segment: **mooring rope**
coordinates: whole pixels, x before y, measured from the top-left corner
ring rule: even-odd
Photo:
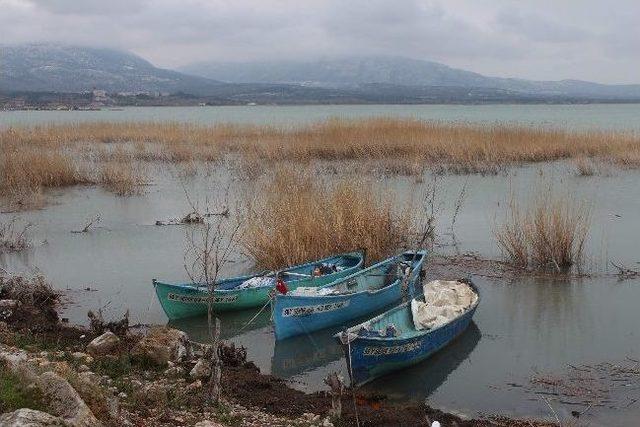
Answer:
[[[238,332],[241,332],[253,322],[263,311],[271,302],[272,300],[272,298],[270,297],[266,304],[251,318]]]

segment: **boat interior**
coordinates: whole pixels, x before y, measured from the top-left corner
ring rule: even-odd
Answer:
[[[359,255],[353,254],[346,254],[329,258],[321,261],[305,264],[279,272],[280,275],[285,282],[306,279],[312,277],[317,269],[321,270],[320,275],[330,274],[357,266],[361,259]],[[217,286],[217,290],[230,290],[237,287],[249,278],[238,278],[234,279],[221,281]],[[269,272],[265,273],[265,277],[275,277],[275,272]],[[265,281],[265,286],[268,284]],[[318,276],[317,272],[315,275]]]
[[[355,274],[351,277],[338,283],[325,286],[325,289],[331,289],[333,294],[344,294],[376,290],[381,289],[392,284],[397,280],[402,278],[406,268],[417,265],[422,259],[423,255],[419,254],[405,253],[388,261],[375,265]]]

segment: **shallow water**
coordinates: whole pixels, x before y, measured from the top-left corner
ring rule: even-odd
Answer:
[[[106,109],[101,111],[0,111],[0,126],[90,121],[173,121],[209,124],[225,122],[282,125],[298,125],[334,117],[347,118],[358,118],[382,116],[413,118],[427,120],[492,124],[497,123],[515,123],[524,125],[549,126],[578,129],[640,130],[640,104],[586,104],[582,105],[330,105],[308,106],[228,106],[206,107],[126,107],[118,111]]]
[[[574,176],[571,165],[561,163],[515,169],[505,176],[437,176],[440,237],[446,242],[456,198],[466,182],[466,195],[455,225],[457,247],[448,246],[435,249],[443,253],[472,251],[491,259],[499,256],[491,230],[511,192],[525,201],[537,181],[539,189],[549,184],[590,204],[593,224],[584,268],[598,276],[570,281],[523,278],[507,284],[475,277],[483,298],[470,328],[454,343],[424,363],[367,385],[367,389],[385,392],[393,399],[426,399],[434,406],[475,415],[481,412],[508,413],[519,416],[550,416],[548,406],[539,398],[507,384],[525,384],[535,371],[562,374],[569,365],[640,358],[640,341],[637,330],[640,319],[640,280],[619,282],[607,272],[608,259],[636,268],[640,259],[637,243],[640,239],[640,189],[638,172],[611,170],[609,175],[585,178]],[[230,186],[230,194],[239,196],[250,184],[237,180],[221,166],[209,174],[179,179],[176,174],[152,165],[149,171],[154,180],[143,195],[121,199],[95,187],[77,187],[50,193],[51,203],[44,209],[19,214],[19,220],[33,222],[34,247],[24,252],[0,256],[0,267],[17,272],[41,272],[72,299],[64,314],[73,322],[86,323],[86,310],[102,307],[107,316],[116,316],[130,309],[132,323],[166,323],[166,319],[152,292],[151,278],[184,281],[185,226],[155,226],[155,221],[180,217],[190,210],[181,183],[200,204],[208,196],[213,210],[222,189]],[[233,313],[222,316],[224,337],[247,347],[249,357],[264,371],[286,378],[294,386],[305,390],[323,389],[322,380],[329,370],[346,371],[340,348],[332,342],[330,330],[275,343],[267,311],[248,324],[256,311]],[[597,424],[618,425],[640,415],[640,408],[632,405],[622,410],[616,408],[638,394],[637,379],[629,394],[614,401],[615,408],[593,407],[586,418]],[[414,178],[398,177],[375,181],[380,191],[393,191],[405,198],[424,193],[434,177],[428,175],[417,185]],[[206,339],[206,319],[192,319],[171,323],[197,339]],[[238,252],[224,273],[231,276],[251,270],[252,264]],[[71,233],[98,213],[102,221],[88,233]],[[562,415],[585,407],[563,405],[553,408]]]
[[[609,260],[640,270],[640,220],[640,172],[612,169],[593,177],[576,177],[573,165],[562,162],[511,169],[507,174],[494,176],[437,176],[438,230],[442,241],[451,244],[450,227],[456,199],[466,184],[466,195],[455,224],[456,247],[448,245],[435,248],[438,253],[474,252],[488,258],[500,257],[491,230],[501,218],[511,193],[525,202],[536,191],[553,190],[590,205],[592,225],[583,269],[596,276],[573,281],[521,278],[509,284],[475,276],[483,298],[471,326],[460,338],[426,362],[368,385],[368,389],[380,391],[395,399],[425,399],[434,406],[471,415],[496,412],[521,416],[550,417],[549,407],[540,397],[508,384],[527,384],[529,377],[537,372],[563,375],[569,364],[622,363],[626,358],[639,359],[640,280],[618,281],[610,272]],[[155,226],[155,221],[181,217],[190,210],[184,188],[201,204],[208,198],[214,211],[219,204],[222,190],[229,187],[232,199],[251,189],[250,183],[238,180],[223,167],[214,168],[206,174],[183,178],[170,167],[150,164],[148,172],[153,181],[143,195],[121,198],[94,187],[76,187],[48,193],[50,203],[42,210],[19,213],[19,220],[32,222],[34,247],[21,253],[0,255],[0,267],[16,272],[42,272],[57,288],[65,290],[71,302],[63,314],[73,322],[85,323],[87,309],[103,308],[107,316],[118,316],[129,308],[133,323],[163,323],[167,321],[153,293],[151,278],[182,281],[187,277],[184,270],[185,226]],[[174,120],[208,123],[219,121],[285,124],[298,124],[333,116],[358,117],[380,115],[395,115],[439,120],[489,123],[510,122],[579,128],[640,129],[640,105],[522,106],[341,106],[283,107],[128,108],[123,111],[78,112],[0,112],[0,125],[89,120]],[[346,370],[340,347],[333,343],[330,330],[275,343],[267,311],[247,325],[255,310],[223,315],[223,336],[247,347],[249,356],[262,370],[286,378],[293,386],[306,390],[323,389],[322,380],[329,370]],[[637,378],[621,391],[616,391],[605,406],[593,406],[583,418],[595,425],[627,425],[640,416],[640,407],[632,401],[640,396]],[[374,182],[380,191],[391,191],[403,198],[413,198],[417,210],[434,177],[425,174],[421,183],[412,177],[379,178]],[[188,332],[195,339],[205,339],[207,332],[205,319],[189,319],[171,324]],[[225,270],[226,275],[245,273],[254,266],[239,252]],[[102,221],[88,233],[71,233],[99,213]],[[586,407],[554,403],[554,408],[561,416]],[[12,214],[0,214],[1,221]]]

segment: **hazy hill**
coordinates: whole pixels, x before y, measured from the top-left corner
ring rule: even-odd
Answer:
[[[377,83],[407,86],[445,86],[475,88],[490,88],[500,90],[514,91],[543,96],[560,96],[606,98],[640,98],[640,85],[607,85],[575,80],[549,81],[534,81],[519,79],[489,77],[476,73],[454,68],[435,62],[398,57],[376,57],[359,57],[337,58],[303,62],[284,61],[236,63],[201,62],[180,69],[189,73],[222,81],[236,83],[242,82],[303,84],[324,87],[351,87],[371,83]]]
[[[125,91],[140,91],[181,92],[205,94],[212,92],[220,83],[202,77],[190,76],[174,71],[157,68],[147,61],[133,54],[110,49],[81,47],[52,44],[30,44],[14,46],[0,46],[0,91],[40,91],[77,92],[99,88],[112,92]]]
[[[6,96],[34,98],[25,93],[42,93],[49,103],[60,93],[77,93],[95,88],[115,92],[159,92],[186,94],[161,102],[226,104],[259,103],[289,104],[332,103],[450,103],[517,102],[585,102],[596,100],[611,102],[640,100],[640,85],[617,86],[570,80],[547,82],[489,77],[437,63],[396,57],[359,57],[303,62],[233,63],[205,63],[184,68],[185,73],[158,68],[136,55],[111,49],[82,47],[53,44],[31,44],[15,46],[0,46],[0,92],[15,94]],[[138,100],[125,99],[121,102],[138,102]]]

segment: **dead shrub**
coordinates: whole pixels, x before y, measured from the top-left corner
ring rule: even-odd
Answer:
[[[20,226],[17,225],[17,217],[12,217],[10,220],[4,223],[0,223],[0,253],[5,252],[12,252],[21,251],[29,247],[30,245],[29,239],[27,233],[28,229],[33,225],[31,223],[27,223]]]

